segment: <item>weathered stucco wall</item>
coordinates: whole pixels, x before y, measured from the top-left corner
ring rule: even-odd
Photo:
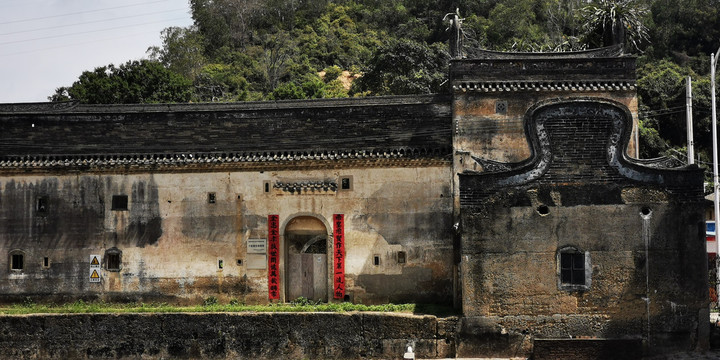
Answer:
[[[472,161],[470,155],[487,160],[505,162],[519,162],[530,157],[530,145],[525,134],[523,118],[532,105],[551,99],[578,97],[591,97],[611,99],[622,103],[630,109],[637,125],[637,99],[634,88],[627,87],[623,90],[607,89],[606,91],[592,90],[590,86],[585,90],[560,89],[556,90],[537,91],[533,89],[485,93],[467,92],[458,95],[454,100],[455,118],[457,130],[454,141],[456,151],[459,151],[458,159],[462,158],[459,168],[480,171],[484,170],[482,164]],[[635,142],[633,139],[627,149],[629,154],[635,155]],[[495,110],[499,103],[504,103],[505,111],[500,114]]]
[[[331,313],[284,313],[236,314],[225,313],[221,314],[95,314],[6,316],[0,317],[0,358],[78,359],[105,358],[127,359],[150,358],[255,359],[402,359],[408,345],[412,345],[417,358],[445,358],[454,356],[454,331],[457,319],[438,319],[433,316],[424,316],[360,313],[337,314]]]
[[[289,221],[299,216],[308,216],[318,219],[331,234],[330,218],[337,213],[345,214],[347,293],[352,301],[366,303],[414,301],[450,302],[452,280],[451,193],[449,188],[450,166],[412,168],[370,168],[332,170],[92,175],[8,176],[0,180],[0,227],[2,231],[0,249],[7,261],[0,269],[0,283],[5,301],[33,295],[48,301],[64,297],[193,300],[210,296],[226,299],[235,298],[255,303],[267,301],[267,271],[265,258],[246,254],[248,239],[267,239],[267,215],[279,214],[283,230]],[[341,177],[352,178],[352,190],[319,189],[290,192],[276,185],[315,182],[338,183]],[[89,283],[89,258],[91,254],[104,255],[101,283]],[[107,271],[105,251],[112,248],[121,250],[121,271]],[[24,252],[25,267],[22,271],[10,270],[11,251]],[[128,195],[128,211],[112,210],[112,195]],[[37,212],[39,198],[46,200],[46,211]],[[406,252],[405,263],[398,263],[398,251]],[[282,261],[281,280],[284,286],[287,278]],[[327,290],[332,290],[332,277],[327,277]],[[327,253],[332,254],[332,242],[328,242]],[[214,193],[214,203],[209,202],[209,193]],[[333,266],[329,255],[326,266]],[[280,245],[284,249],[284,233]]]
[[[451,65],[451,73],[455,95],[453,99],[453,118],[454,126],[453,143],[456,173],[466,170],[483,171],[489,165],[473,160],[473,157],[488,161],[511,163],[524,161],[531,156],[531,148],[526,135],[524,118],[529,109],[536,104],[553,99],[586,98],[609,99],[622,104],[627,107],[632,115],[632,134],[625,150],[634,158],[636,150],[637,113],[638,107],[635,86],[635,59],[630,57],[597,57],[608,55],[600,53],[593,55],[592,51],[585,56],[573,53],[548,55],[544,54],[511,54],[485,53],[486,58],[454,61]]]
[[[461,270],[464,320],[458,347],[458,354],[510,355],[519,349],[529,354],[533,338],[560,338],[579,337],[644,339],[650,351],[689,349],[703,345],[698,336],[707,325],[707,294],[702,187],[702,171],[693,166],[671,170],[643,166],[649,164],[630,159],[621,150],[628,141],[632,118],[628,110],[618,103],[588,99],[539,103],[525,116],[533,157],[528,161],[480,173],[470,171],[460,175],[461,227],[462,237]],[[579,262],[570,266],[575,256]]]

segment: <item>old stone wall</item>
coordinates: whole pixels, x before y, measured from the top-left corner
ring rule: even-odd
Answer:
[[[465,170],[486,171],[491,164],[473,161],[473,157],[485,160],[509,163],[521,162],[531,156],[531,146],[526,136],[524,117],[530,108],[539,103],[554,99],[584,98],[607,99],[621,103],[629,109],[633,119],[632,134],[625,150],[633,157],[636,152],[637,105],[635,70],[635,59],[630,57],[597,57],[607,55],[600,52],[588,55],[556,54],[549,56],[542,54],[499,54],[491,52],[483,52],[480,59],[454,61],[451,65],[451,73],[455,95],[453,99],[453,120],[454,124],[453,145],[455,152],[455,166],[457,174]]]
[[[551,340],[538,340],[534,341],[534,346],[533,359],[538,360],[600,360],[604,359],[627,360],[632,360],[642,358],[642,345],[640,340],[606,339],[553,339]]]
[[[532,339],[584,337],[645,339],[650,351],[689,350],[701,345],[699,335],[707,325],[707,293],[701,170],[693,166],[666,170],[630,159],[622,150],[629,141],[631,114],[622,104],[603,100],[575,99],[537,104],[524,118],[533,156],[522,163],[498,163],[499,167],[483,172],[468,171],[460,175],[461,229],[462,236],[461,265],[464,317],[457,354],[511,355],[517,351],[529,353]]]
[[[286,260],[285,228],[297,217],[314,219],[329,237],[332,232],[331,219],[333,214],[345,214],[346,256],[345,268],[348,300],[360,303],[411,302],[450,302],[452,295],[452,236],[449,231],[452,221],[451,191],[447,179],[451,176],[449,165],[412,168],[356,168],[333,170],[136,174],[13,176],[0,179],[0,252],[3,258],[0,274],[3,301],[14,301],[29,296],[45,301],[71,300],[75,298],[133,300],[196,301],[212,295],[226,301],[233,298],[251,303],[268,302],[267,253],[248,254],[248,243],[252,240],[267,243],[267,215],[279,214],[281,225],[281,281],[283,290],[290,286]],[[101,256],[100,283],[90,283],[90,257],[94,253]],[[331,300],[332,276],[326,276],[318,286],[324,293],[304,297]],[[120,269],[108,269],[108,256],[113,250],[121,253]],[[331,271],[333,244],[328,240],[324,264],[317,265]],[[113,209],[113,196],[127,196],[127,209]],[[12,254],[23,254],[23,270],[11,269]],[[341,178],[350,179],[350,189],[342,189]]]
[[[267,359],[402,359],[407,347],[412,346],[417,358],[439,358],[454,357],[454,325],[458,319],[439,319],[433,316],[423,316],[363,313],[331,313],[179,314],[91,314],[6,316],[0,317],[0,358],[80,359],[99,358],[133,359],[140,358]]]

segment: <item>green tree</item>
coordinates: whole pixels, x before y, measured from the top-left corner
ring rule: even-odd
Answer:
[[[246,100],[249,94],[248,91],[249,85],[246,79],[242,75],[241,71],[233,66],[225,64],[210,64],[205,66],[195,79],[193,84],[195,89],[194,98],[195,101],[231,101]]]
[[[170,70],[190,79],[194,79],[199,73],[206,61],[203,55],[203,38],[194,26],[186,28],[176,27],[170,27],[163,30],[161,36],[163,43],[161,47],[155,46],[148,49],[148,53],[151,59],[159,61]]]
[[[67,99],[92,104],[135,103],[185,102],[190,100],[192,92],[191,81],[167,69],[160,62],[148,60],[140,60],[138,61],[130,61],[117,67],[112,64],[83,72],[78,79],[72,86],[58,88],[55,94],[48,98],[53,101]]]
[[[544,17],[547,12],[545,1],[539,0],[532,1],[526,0],[509,0],[497,4],[490,12],[488,19],[490,24],[487,28],[487,36],[489,43],[494,45],[495,49],[501,50],[524,51],[539,51],[544,49],[549,42],[549,38],[546,29],[541,25],[544,21]]]
[[[637,0],[596,0],[583,9],[583,14],[586,22],[585,31],[589,42],[596,46],[609,46],[615,44],[623,44],[629,49],[639,50],[642,43],[648,41],[649,37],[645,19],[649,13],[648,8],[642,3]]]
[[[712,52],[717,51],[718,43],[720,36],[720,4],[715,0],[653,0],[651,7],[652,21],[649,26],[652,43],[651,53],[654,58],[659,59],[673,57],[678,61],[686,63],[691,60],[686,57],[707,56]],[[707,72],[707,65],[710,61],[702,61],[700,66],[692,64],[697,71]]]
[[[446,44],[437,43],[430,45],[409,40],[395,40],[380,49],[371,60],[367,69],[361,77],[353,83],[352,92],[357,94],[366,92],[375,95],[427,94],[441,91],[441,85],[446,83],[449,60]]]

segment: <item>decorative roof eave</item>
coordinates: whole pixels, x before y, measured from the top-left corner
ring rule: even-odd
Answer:
[[[585,81],[466,81],[458,82],[452,86],[455,92],[465,92],[469,91],[484,92],[492,92],[547,91],[568,91],[572,92],[595,91],[632,91],[636,89],[636,82],[624,80],[611,81],[605,80],[589,80]]]
[[[612,58],[624,56],[627,57],[632,55],[625,54],[622,44],[619,44],[611,46],[577,51],[557,52],[507,52],[482,49],[474,49],[472,59],[531,59],[535,58],[548,59],[584,59],[607,58]]]
[[[450,94],[419,94],[413,95],[375,96],[365,97],[289,100],[230,102],[182,103],[136,104],[82,104],[76,101],[21,103],[0,103],[0,114],[52,114],[59,113],[82,114],[115,114],[185,112],[234,112],[272,110],[305,109],[353,107],[444,104],[450,102]]]
[[[443,164],[450,161],[451,155],[450,149],[436,148],[402,148],[400,149],[374,149],[335,151],[308,151],[248,152],[149,154],[60,155],[42,155],[8,156],[0,157],[0,173],[71,171],[102,172],[133,171],[137,172],[152,171],[168,172],[179,171],[208,171],[309,168],[333,168],[359,166],[404,166],[424,164]]]

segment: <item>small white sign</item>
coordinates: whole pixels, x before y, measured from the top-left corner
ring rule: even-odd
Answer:
[[[252,253],[257,254],[265,254],[266,252],[267,247],[267,243],[266,239],[248,239],[247,244],[247,252],[248,254]]]
[[[91,283],[95,283],[95,282],[99,283],[100,281],[100,269],[96,268],[91,268],[89,272],[89,279]]]
[[[248,254],[246,260],[246,268],[249,270],[262,270],[267,268],[267,256],[264,254]]]
[[[90,268],[100,268],[101,266],[101,259],[100,255],[90,255]]]

